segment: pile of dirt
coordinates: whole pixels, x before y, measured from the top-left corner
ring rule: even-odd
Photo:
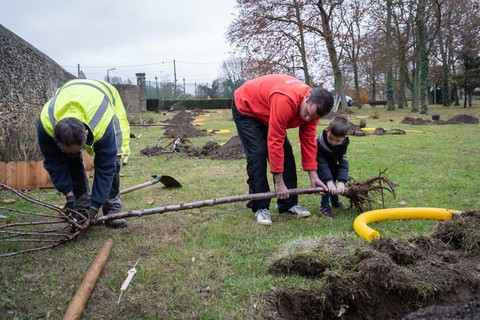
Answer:
[[[170,119],[166,121],[167,123],[175,125],[189,123],[193,121],[194,119],[193,115],[190,113],[184,110],[181,110],[175,114],[172,119]]]
[[[400,122],[404,124],[417,125],[423,125],[427,124],[432,123],[432,121],[427,119],[427,120],[420,118],[406,117]]]
[[[184,124],[179,124],[175,127],[165,130],[164,135],[165,136],[171,138],[182,137],[186,138],[187,137],[200,137],[208,135],[205,131],[198,130],[190,123],[182,123]]]
[[[235,136],[228,140],[225,144],[221,145],[214,141],[208,141],[204,146],[200,148],[196,146],[191,141],[186,138],[178,138],[174,141],[170,143],[165,147],[156,146],[152,147],[147,147],[141,150],[141,155],[152,156],[157,156],[163,154],[169,155],[173,153],[177,153],[189,157],[193,157],[208,158],[216,160],[233,160],[245,158],[244,149],[239,137]]]
[[[369,134],[361,129],[366,127],[366,120],[362,119],[358,125],[355,124],[349,121],[349,126],[347,134],[350,136],[366,136]],[[375,135],[396,134],[406,134],[406,132],[402,130],[398,129],[386,130],[384,128],[378,127],[371,133]],[[330,112],[330,113],[323,117],[321,119],[330,120],[332,119],[336,116],[343,113],[334,112]],[[378,118],[378,116],[373,116],[370,118]]]
[[[223,145],[219,145],[217,142],[211,141],[207,142],[202,148],[198,148],[188,141],[178,146],[177,152],[178,152],[190,157],[195,157],[208,158],[216,160],[234,160],[238,159],[245,158],[244,149],[238,136],[234,136]]]
[[[406,124],[415,125],[438,124],[436,125],[455,124],[479,124],[479,120],[478,117],[473,116],[465,114],[460,114],[462,115],[457,115],[453,117],[446,121],[442,120],[432,120],[420,118],[406,117],[403,119],[401,123]]]
[[[245,158],[244,148],[239,136],[234,136],[223,145],[218,148],[211,153],[210,156],[211,159],[220,160],[233,160]]]
[[[171,138],[176,138],[181,137],[185,138],[190,137],[197,137],[206,136],[207,134],[206,132],[201,130],[197,130],[193,124],[191,123],[194,119],[191,113],[184,110],[181,110],[171,119],[167,121],[170,124],[177,125],[164,131],[164,136]]]
[[[163,147],[159,146],[148,146],[146,147],[140,151],[141,154],[147,156],[158,156],[164,153],[165,151],[165,149]]]
[[[423,236],[407,239],[380,238],[369,244],[361,244],[357,241],[338,238],[325,239],[311,247],[309,251],[304,250],[282,257],[271,264],[269,271],[278,276],[284,277],[292,274],[303,277],[321,279],[325,285],[318,289],[277,289],[266,298],[270,303],[265,313],[265,318],[276,319],[332,319],[336,318],[359,319],[479,319],[480,309],[479,295],[480,291],[480,212],[467,212],[456,215],[449,221],[441,222],[430,237]]]
[[[479,122],[480,122],[478,118],[470,115],[462,114],[453,117],[446,121],[446,124],[479,124]]]

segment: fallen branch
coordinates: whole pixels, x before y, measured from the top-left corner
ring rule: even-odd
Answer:
[[[267,192],[263,193],[247,194],[243,195],[229,196],[224,197],[178,204],[152,208],[148,209],[133,210],[125,212],[115,213],[99,217],[90,222],[94,225],[99,224],[113,220],[137,216],[143,216],[168,212],[186,210],[203,207],[236,202],[257,200],[273,198],[275,197],[275,192]],[[318,194],[324,191],[323,188],[311,188],[300,189],[302,188],[288,190],[290,195],[309,194]]]
[[[54,212],[53,214],[36,213],[6,208],[6,211],[12,212],[12,219],[5,224],[0,224],[0,242],[14,244],[0,251],[0,257],[11,256],[22,253],[50,249],[73,239],[93,225],[103,224],[112,220],[150,215],[191,209],[243,201],[248,201],[275,198],[275,192],[270,192],[251,194],[229,196],[204,200],[145,209],[133,210],[100,216],[90,220],[88,216],[72,210],[65,211],[57,207],[33,198],[22,192],[0,183],[0,190],[7,190],[32,203]],[[383,176],[384,170],[379,176],[363,182],[358,182],[350,179],[344,194],[350,201],[351,207],[360,212],[371,210],[375,195],[380,194],[384,204],[384,192],[388,191],[395,197],[395,184]],[[323,188],[289,189],[289,195],[312,194],[320,194],[324,192]],[[43,243],[47,244],[39,247],[29,248],[24,246],[33,243]],[[38,220],[25,222],[25,216],[38,218]],[[52,225],[60,225],[55,230],[47,227]]]
[[[14,189],[3,184],[0,184],[0,190],[7,190],[32,203],[47,209],[54,211],[55,214],[41,214],[11,209],[7,211],[16,212],[12,221],[5,224],[0,224],[0,243],[8,243],[18,245],[5,247],[0,252],[0,257],[12,256],[23,253],[50,249],[76,238],[82,231],[85,232],[90,226],[102,224],[112,220],[130,217],[157,214],[174,211],[185,210],[234,202],[264,199],[275,197],[275,193],[271,192],[233,196],[166,206],[148,209],[143,209],[117,213],[90,219],[86,216],[74,211],[65,213],[62,209],[39,200],[34,199],[22,192]],[[310,194],[323,192],[323,188],[308,188],[304,189],[294,189],[290,190],[290,195],[301,194]],[[30,222],[26,222],[16,221],[22,219],[26,216],[37,215],[39,219],[49,219],[46,221],[42,220]],[[47,245],[32,248],[27,246],[33,243],[42,243],[47,242]],[[52,224],[61,224],[63,226],[54,230],[45,228]],[[74,219],[66,213],[71,213],[76,215],[77,219]]]

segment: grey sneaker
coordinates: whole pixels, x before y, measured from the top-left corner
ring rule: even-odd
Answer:
[[[257,223],[264,225],[271,225],[272,223],[270,216],[270,213],[268,209],[260,209],[255,212],[255,218]]]
[[[311,215],[311,213],[303,207],[302,206],[297,204],[297,205],[292,206],[288,211],[281,213],[286,213],[296,217],[299,218],[307,217]]]

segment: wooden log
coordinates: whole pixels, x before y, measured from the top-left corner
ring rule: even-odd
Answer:
[[[63,320],[72,320],[81,319],[82,314],[95,285],[106,262],[113,246],[113,240],[111,239],[106,240],[86,274],[83,280],[72,299],[64,315]]]

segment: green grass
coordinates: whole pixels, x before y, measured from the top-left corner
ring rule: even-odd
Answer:
[[[340,213],[332,220],[318,216],[319,197],[314,195],[300,196],[300,203],[315,213],[309,219],[294,219],[278,215],[271,205],[273,227],[256,226],[250,210],[242,202],[129,219],[129,228],[121,230],[93,227],[75,241],[46,252],[34,253],[0,259],[0,319],[60,319],[104,241],[111,237],[114,241],[114,247],[84,311],[84,319],[232,319],[259,318],[265,302],[264,296],[276,288],[322,286],[319,281],[293,276],[281,277],[268,273],[268,267],[299,241],[326,241],[330,236],[364,241],[355,234],[352,224],[356,214],[351,209]],[[398,184],[396,200],[387,195],[386,208],[399,207],[402,200],[412,207],[437,207],[461,210],[479,210],[480,194],[478,160],[480,156],[479,125],[416,126],[400,124],[404,116],[421,117],[408,109],[389,112],[380,107],[367,109],[353,109],[352,122],[357,124],[361,121],[354,116],[378,114],[379,119],[367,119],[367,126],[425,131],[400,135],[352,137],[348,153],[351,177],[361,181],[375,176],[386,168],[386,176]],[[156,174],[174,176],[184,187],[180,189],[165,189],[159,184],[122,196],[125,210],[141,209],[247,193],[245,160],[224,161],[183,157],[177,154],[167,157],[147,157],[140,155],[140,150],[148,146],[165,146],[173,140],[164,138],[162,127],[131,127],[137,138],[132,139],[131,146],[133,152],[128,164],[122,168],[122,189],[144,182]],[[370,224],[384,236],[401,238],[430,232],[438,222],[423,220],[391,220]],[[226,142],[237,133],[228,110],[211,113],[200,129],[229,129],[232,133],[188,139],[200,148],[208,141]],[[479,103],[474,108],[432,107],[430,113],[440,114],[443,121],[457,114],[480,115]],[[65,198],[53,190],[33,190],[28,194],[52,204],[62,205]],[[116,304],[121,286],[129,270],[139,258],[138,270],[120,304]],[[161,121],[173,117],[171,113],[143,113],[134,118],[152,118]],[[292,129],[289,135],[299,160],[297,129]],[[306,173],[299,172],[299,187],[309,187],[309,181]],[[39,210],[28,204],[17,202],[14,206],[23,210]],[[0,191],[0,201],[13,196]],[[329,120],[321,120],[319,131],[324,128]]]

